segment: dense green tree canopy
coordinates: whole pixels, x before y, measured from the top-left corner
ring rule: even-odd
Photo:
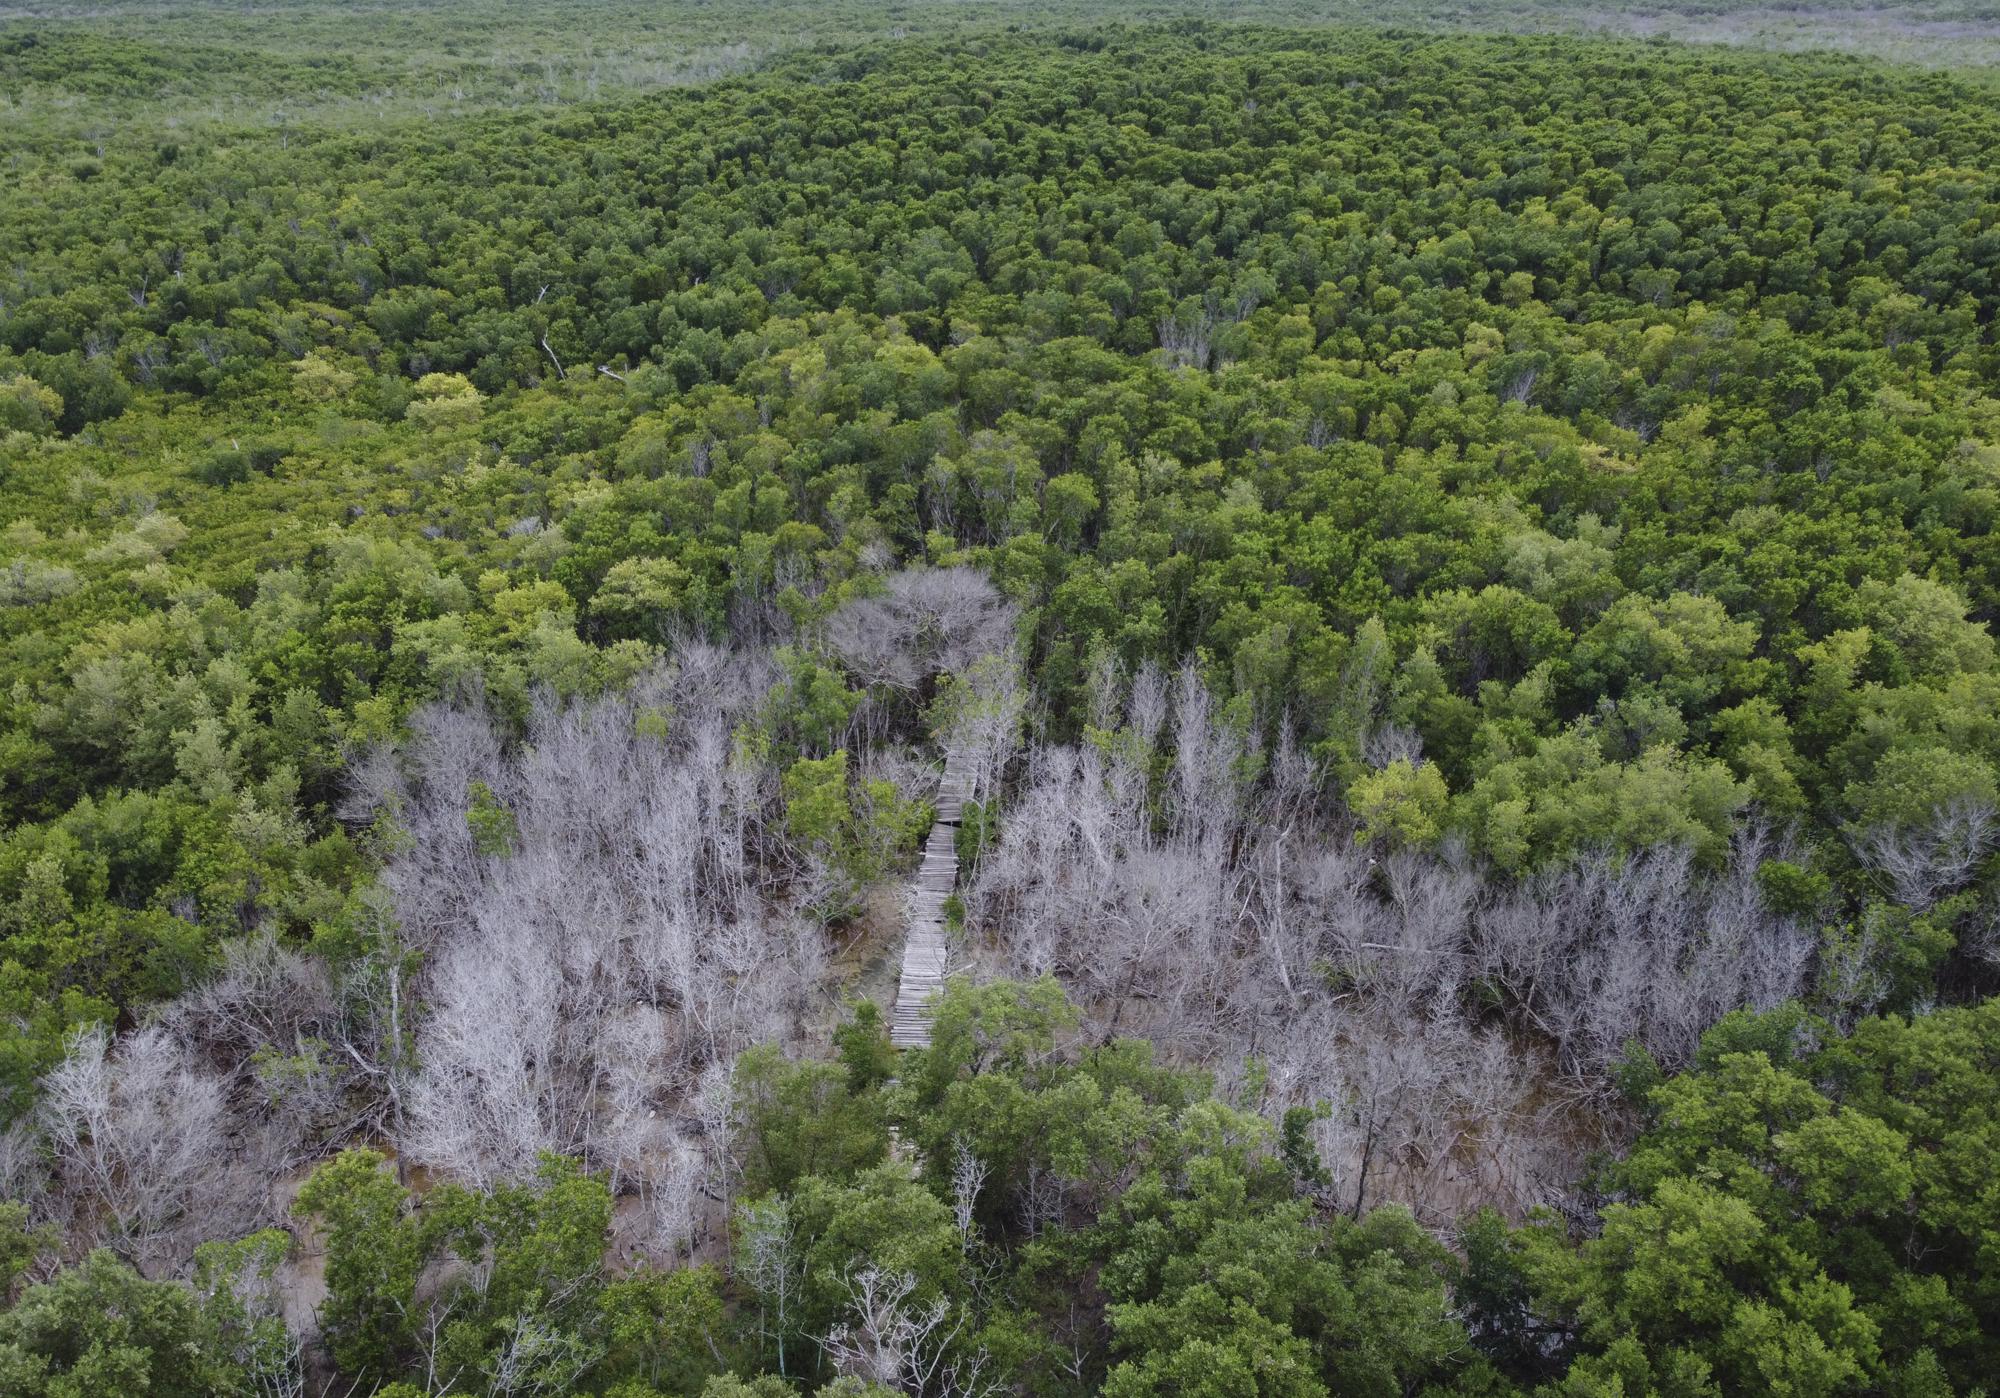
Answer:
[[[1514,34],[1359,29],[1271,0],[1233,21],[1091,5],[677,7],[516,4],[236,12],[115,0],[99,14],[0,23],[0,1184],[0,1388],[30,1394],[277,1392],[307,1376],[389,1393],[1288,1394],[1979,1394],[2000,1370],[2000,1020],[2000,544],[2000,120],[1987,76],[1835,57]],[[1449,1022],[1462,1076],[1553,1063],[1533,1120],[1550,1158],[1596,1161],[1552,1212],[1483,1213],[1477,1162],[1524,1113],[1389,1139],[1382,1066]],[[908,875],[936,817],[927,746],[948,732],[984,766],[952,841],[967,876],[943,911],[963,963],[923,1048],[896,1053],[877,1005]],[[1022,981],[990,978],[968,918],[971,870],[1024,849],[1045,863],[987,905],[1069,909]],[[1263,1030],[1229,1041],[1219,980],[1157,996],[1141,958],[1224,963],[1278,945]],[[1722,964],[1657,1059],[1636,1021],[1578,1053],[1582,1012],[1546,989],[1555,961],[1634,1018]],[[299,1172],[299,1196],[216,1213],[211,1244],[170,1248],[202,1211],[162,1176],[215,1177],[255,1156]],[[1452,1218],[1368,1193],[1371,1164],[1452,1180]],[[1357,1031],[1411,952],[1464,970]],[[1021,890],[1136,867],[1143,897],[1034,902]],[[1581,2],[1520,0],[1467,22],[1542,30],[1592,22]],[[279,1293],[324,1261],[310,1356]],[[452,1020],[440,986],[485,971],[522,977]],[[1282,957],[1285,916],[1322,918],[1342,953]],[[1175,951],[1215,868],[1221,940]],[[1726,989],[1768,929],[1774,993]],[[1990,6],[1908,15],[1992,39]],[[1117,807],[1069,844],[1028,822]],[[1691,0],[1671,13],[1730,36],[1736,8]],[[513,1017],[552,1027],[524,1049],[479,1034]],[[1301,1105],[1313,1054],[1354,1073]],[[671,1214],[671,1254],[641,1258],[631,1236]],[[518,1078],[541,1095],[510,1115],[493,1084]]]

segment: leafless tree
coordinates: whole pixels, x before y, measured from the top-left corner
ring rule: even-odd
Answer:
[[[1343,1208],[1400,1198],[1440,1220],[1477,1201],[1523,1206],[1546,1199],[1596,1137],[1612,1071],[1634,1039],[1671,1067],[1688,1060],[1702,1031],[1731,1008],[1770,1006],[1804,989],[1816,948],[1811,929],[1768,910],[1754,876],[1764,859],[1805,857],[1766,831],[1743,833],[1720,871],[1702,871],[1684,848],[1590,855],[1515,884],[1494,879],[1461,847],[1382,853],[1355,845],[1339,812],[1322,806],[1313,769],[1283,736],[1255,784],[1250,737],[1224,721],[1193,672],[1138,671],[1121,697],[1117,673],[1102,666],[1090,679],[1102,740],[1081,748],[1033,748],[1001,834],[967,891],[971,923],[1011,974],[1060,976],[1098,1031],[1145,1034],[1168,1056],[1224,1069],[1254,1054],[1269,1064],[1268,1107],[1321,1106],[1315,1137]],[[1357,734],[1389,734],[1374,718],[1372,659],[1358,656],[1347,679]]]
[[[304,1398],[307,1388],[305,1340],[288,1327],[284,1330],[278,1353],[264,1355],[250,1371],[259,1398]]]
[[[1169,367],[1203,369],[1208,367],[1213,356],[1212,341],[1216,325],[1216,317],[1212,307],[1184,309],[1159,319],[1156,329],[1163,356]]]
[[[962,1136],[954,1140],[952,1167],[952,1200],[955,1224],[960,1237],[962,1250],[969,1250],[974,1239],[973,1223],[978,1196],[988,1175],[988,1167],[974,1154],[966,1140]]]
[[[259,1398],[303,1398],[306,1382],[304,1346],[301,1336],[284,1323],[277,1265],[284,1249],[282,1244],[275,1249],[261,1245],[238,1265],[209,1269],[197,1268],[195,1285],[205,1302],[228,1292],[231,1304],[224,1309],[227,1317],[213,1337],[245,1372]]]
[[[904,692],[914,691],[933,675],[965,671],[979,658],[1008,650],[1017,614],[982,573],[968,567],[908,569],[882,578],[880,592],[848,601],[825,621],[825,642],[848,670],[865,683]]]
[[[1364,737],[1361,750],[1362,759],[1371,769],[1380,770],[1399,760],[1408,762],[1414,766],[1422,760],[1423,746],[1421,736],[1413,729],[1394,723],[1382,723],[1370,729]]]
[[[1031,1163],[1017,1198],[1018,1214],[1024,1231],[1030,1238],[1040,1236],[1044,1231],[1061,1223],[1068,1213],[1070,1185],[1062,1176],[1035,1163]]]
[[[1210,731],[1205,691],[1183,676],[1175,706],[1189,753],[1174,769],[1172,809],[1177,817],[1164,833],[1154,829],[1149,775],[1152,750],[1143,735],[1163,719],[1164,687],[1155,671],[1144,670],[1133,680],[1135,724],[1108,748],[1042,749],[1031,755],[1027,780],[1012,802],[1009,818],[970,891],[977,921],[1003,935],[1001,949],[1010,970],[1030,977],[1053,971],[1072,985],[1087,1004],[1105,1007],[1108,1029],[1142,1017],[1175,1024],[1184,1051],[1197,1055],[1220,1046],[1214,1035],[1228,1006],[1243,877],[1229,859],[1225,832],[1239,796],[1236,735]]]
[[[54,1183],[47,1165],[40,1135],[32,1116],[25,1116],[0,1132],[0,1199],[25,1205],[33,1216],[46,1217],[50,1211],[48,1196]]]
[[[2000,971],[2000,904],[1989,902],[1981,911],[1963,944],[1969,955],[1993,970]],[[6,1176],[4,1154],[0,1154],[0,1182],[4,1182]],[[4,1152],[4,1146],[0,1146],[0,1152]]]
[[[953,538],[960,537],[954,498],[955,492],[952,470],[942,455],[933,457],[923,476],[923,498],[927,522],[931,530]]]
[[[490,1393],[508,1398],[518,1394],[525,1398],[574,1393],[577,1381],[603,1356],[602,1347],[587,1341],[576,1333],[557,1329],[532,1311],[523,1311],[508,1322],[505,1337],[484,1366]]]
[[[1433,1012],[1411,1018],[1371,1002],[1318,1000],[1291,1022],[1269,1055],[1272,1107],[1313,1106],[1319,1111],[1310,1133],[1326,1176],[1327,1201],[1356,1214],[1390,1200],[1406,1202],[1432,1223],[1443,1223],[1478,1204],[1497,1203],[1514,1209],[1549,1200],[1573,1172],[1576,1154],[1563,1134],[1564,1123],[1538,1103],[1538,1075],[1549,1066],[1500,1028],[1474,1024],[1456,1012]]]
[[[1663,845],[1622,857],[1593,854],[1537,876],[1491,901],[1478,920],[1474,951],[1480,971],[1558,1046],[1564,1067],[1580,1079],[1601,1079],[1635,1041],[1670,1068],[1689,1062],[1700,1034],[1722,1014],[1739,1007],[1769,1008],[1802,991],[1817,947],[1813,931],[1795,919],[1769,912],[1754,877],[1766,857],[1805,858],[1763,830],[1740,833],[1721,872],[1703,877],[1687,848]]]
[[[329,1136],[339,1140],[376,1123],[376,1116],[364,1108],[356,1118],[350,1092],[358,1082],[359,1066],[343,1052],[344,1016],[338,991],[324,963],[278,943],[267,930],[225,947],[219,974],[164,1008],[154,1021],[228,1094],[228,1128],[235,1149],[271,1181],[318,1153]]]
[[[92,1219],[101,1213],[104,1240],[149,1275],[169,1274],[186,1266],[196,1245],[209,1237],[245,1230],[257,1220],[257,1190],[238,1177],[227,1148],[225,1092],[221,1081],[200,1071],[182,1044],[163,1028],[148,1027],[116,1043],[99,1027],[73,1034],[65,1060],[43,1077],[34,1120],[53,1161],[54,1187],[48,1199],[66,1210],[70,1239],[80,1242],[92,1236]]]
[[[921,1306],[912,1301],[918,1281],[910,1272],[889,1272],[863,1264],[846,1277],[847,1315],[822,1341],[823,1352],[839,1373],[918,1398],[981,1398],[1002,1390],[999,1381],[986,1375],[987,1357],[980,1349],[961,1355],[956,1344],[966,1318],[943,1296]]]
[[[802,1262],[787,1199],[776,1195],[740,1207],[738,1211],[736,1274],[754,1290],[759,1300],[757,1331],[775,1350],[781,1377],[787,1374],[785,1342],[793,1327],[793,1313],[803,1281]]]
[[[1174,842],[1180,849],[1199,849],[1213,858],[1218,843],[1226,841],[1237,827],[1247,798],[1251,734],[1218,719],[1209,690],[1191,661],[1183,665],[1173,685],[1174,731]]]
[[[30,1203],[38,1216],[61,1222],[72,1250],[106,1243],[155,1276],[183,1271],[200,1241],[243,1233],[283,1216],[282,1183],[296,1167],[375,1120],[367,1108],[355,1113],[356,1066],[340,1051],[345,1016],[325,965],[255,933],[223,949],[221,970],[207,983],[154,1011],[146,1025],[118,1039],[98,1028],[74,1035],[64,1060],[42,1078],[37,1109],[0,1140],[0,1152],[7,1193]]]
[[[969,775],[968,800],[989,804],[998,795],[1004,774],[1017,751],[1028,697],[1017,654],[1009,651],[981,656],[955,675],[956,685],[946,729],[938,735],[944,749],[960,754]]]
[[[729,736],[763,698],[773,672],[765,659],[691,645],[626,695],[578,705],[538,704],[512,750],[482,705],[467,701],[422,712],[385,777],[371,760],[365,799],[349,805],[350,819],[392,818],[407,835],[380,880],[392,898],[400,945],[423,954],[418,982],[400,990],[414,1044],[414,1067],[398,1077],[398,1142],[405,1156],[479,1184],[530,1172],[540,1150],[578,1154],[650,1200],[675,1246],[685,1243],[689,1209],[657,1192],[687,1190],[693,1162],[714,1159],[687,1107],[706,1071],[756,1040],[790,1037],[811,1021],[825,970],[822,940],[793,910],[790,890],[766,874],[781,840],[774,826],[776,775],[745,760]],[[476,798],[505,811],[503,848],[475,841],[468,815]]]
[[[1859,833],[1852,844],[1862,862],[1889,882],[1898,902],[1919,913],[1933,906],[1939,899],[1967,884],[1979,864],[2000,842],[2000,821],[1991,802],[1961,798],[1933,809],[1929,820],[1914,827],[1879,825]]]
[[[823,1342],[824,1351],[838,1372],[884,1388],[902,1392],[918,1338],[943,1321],[950,1307],[942,1298],[920,1313],[906,1304],[916,1287],[916,1277],[908,1272],[890,1273],[866,1266],[851,1273],[847,1279],[849,1318],[836,1325]]]

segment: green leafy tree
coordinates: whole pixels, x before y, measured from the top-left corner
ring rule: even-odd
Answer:
[[[417,1282],[435,1247],[435,1230],[414,1213],[410,1194],[386,1168],[387,1161],[378,1151],[351,1148],[317,1169],[299,1193],[296,1209],[314,1219],[325,1241],[327,1296],[320,1319],[328,1347],[343,1371],[362,1376],[390,1374],[413,1331]]]
[[[147,1281],[108,1253],[99,1251],[45,1283],[28,1288],[10,1310],[0,1313],[0,1376],[7,1392],[32,1398],[142,1393],[184,1398],[254,1393],[253,1376],[208,1330],[196,1295],[180,1283]]]
[[[1976,1390],[1991,1362],[1991,1289],[1980,1253],[1991,1236],[1990,1202],[1962,1166],[1987,1146],[1989,1115],[1981,1107],[2000,1083],[2000,1060],[1973,1045],[1990,1040],[1998,1001],[1912,1020],[1869,1019],[1844,1040],[1795,1013],[1732,1016],[1706,1036],[1698,1068],[1659,1085],[1650,1096],[1651,1124],[1611,1177],[1625,1198],[1605,1208],[1599,1231],[1576,1248],[1550,1223],[1522,1233],[1516,1265],[1538,1310],[1567,1326],[1574,1349],[1563,1392],[1840,1392]],[[1497,1323],[1520,1306],[1517,1290],[1508,1309],[1486,1312]]]
[[[733,1078],[744,1153],[744,1189],[750,1194],[791,1188],[808,1175],[842,1180],[883,1160],[888,1146],[887,1125],[871,1071],[865,1067],[858,1082],[854,1065],[787,1060],[775,1046],[765,1045],[747,1051],[737,1060]]]

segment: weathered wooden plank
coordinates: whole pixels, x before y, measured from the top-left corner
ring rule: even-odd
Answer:
[[[891,1018],[891,1042],[898,1047],[925,1047],[929,1045],[933,998],[942,991],[949,967],[949,950],[944,931],[944,906],[956,888],[959,872],[955,835],[970,789],[969,770],[960,752],[948,752],[934,807],[937,818],[925,841],[919,868],[905,897],[906,937],[896,1002]]]

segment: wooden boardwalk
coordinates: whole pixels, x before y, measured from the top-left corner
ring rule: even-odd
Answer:
[[[919,871],[906,893],[907,934],[897,998],[891,1020],[891,1043],[898,1047],[928,1047],[933,1011],[930,1001],[943,990],[949,957],[945,926],[945,904],[954,891],[959,873],[955,841],[969,784],[968,775],[957,751],[949,752],[936,799],[936,820],[926,840]]]

